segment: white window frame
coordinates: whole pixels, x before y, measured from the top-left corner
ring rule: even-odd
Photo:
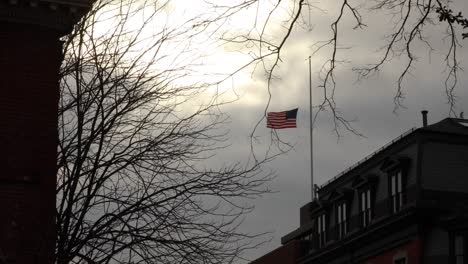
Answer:
[[[337,208],[337,220],[338,234],[338,238],[340,239],[344,237],[347,233],[348,230],[347,229],[348,216],[347,205],[346,201],[341,201],[343,202],[338,203]]]
[[[360,193],[360,215],[361,227],[365,227],[369,225],[372,219],[372,207],[371,192],[371,188],[366,188],[365,190]]]
[[[391,174],[390,179],[390,191],[392,207],[392,212],[395,213],[401,210],[403,203],[403,185],[402,181],[403,179],[401,170],[400,170],[395,173]]]
[[[318,247],[320,248],[324,246],[326,242],[326,236],[327,224],[326,213],[321,213],[317,218],[317,231]]]
[[[467,242],[464,235],[456,234],[453,238],[454,240],[453,244],[454,248],[453,247],[454,257],[454,264],[465,264],[466,262],[466,247],[465,243]]]

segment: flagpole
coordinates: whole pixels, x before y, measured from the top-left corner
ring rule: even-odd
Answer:
[[[314,177],[313,168],[314,170],[313,161],[313,122],[312,101],[312,87],[311,66],[311,56],[309,56],[309,103],[310,123],[310,161],[311,191],[312,201],[316,200],[315,199]]]

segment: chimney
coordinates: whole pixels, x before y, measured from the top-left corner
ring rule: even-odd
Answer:
[[[427,116],[428,112],[427,110],[423,110],[422,112],[421,110],[423,121],[423,127],[426,127],[427,125]]]
[[[460,119],[464,119],[464,112],[461,112],[460,115]]]

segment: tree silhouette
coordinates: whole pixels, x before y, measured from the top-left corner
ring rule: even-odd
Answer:
[[[61,68],[57,197],[57,229],[56,262],[61,263],[231,263],[240,259],[244,250],[257,246],[251,241],[258,236],[239,232],[238,227],[246,213],[253,209],[246,200],[254,198],[268,191],[261,185],[271,177],[259,168],[266,160],[249,163],[230,162],[207,169],[205,162],[226,146],[227,131],[222,127],[226,119],[219,109],[223,104],[218,92],[210,90],[211,84],[192,80],[198,56],[193,44],[206,28],[206,22],[200,17],[170,21],[171,2],[121,1],[102,0],[97,2],[92,10],[64,40],[64,62]]]
[[[225,1],[203,0],[210,8],[196,16],[176,12],[173,1],[119,0],[100,0],[64,40],[64,62],[61,68],[57,197],[57,239],[56,254],[58,263],[231,263],[240,259],[244,250],[257,246],[252,241],[256,236],[237,232],[244,215],[253,209],[244,201],[269,191],[262,186],[271,176],[261,172],[261,165],[271,157],[241,163],[237,162],[206,168],[206,162],[226,146],[227,131],[222,129],[226,118],[219,109],[224,104],[219,90],[212,88],[251,66],[265,73],[269,90],[277,75],[283,53],[295,31],[312,29],[314,12],[325,12],[316,2],[305,0],[274,1],[250,0]],[[447,3],[440,0],[374,0],[357,3],[349,0],[338,0],[331,24],[322,25],[329,28],[329,37],[312,45],[311,56],[326,50],[327,54],[320,70],[322,97],[316,109],[331,111],[336,134],[342,127],[358,134],[348,119],[341,114],[335,95],[339,92],[335,74],[341,65],[348,62],[341,57],[343,29],[352,18],[355,30],[365,30],[368,11],[390,15],[390,31],[381,32],[385,41],[374,64],[353,66],[359,80],[380,72],[383,66],[397,58],[405,63],[399,75],[394,100],[396,109],[401,106],[404,95],[404,81],[411,72],[417,59],[415,51],[423,46],[432,51],[431,40],[425,33],[444,25],[443,31],[447,40],[444,52],[446,72],[445,91],[452,114],[455,106],[455,95],[460,67],[458,59],[459,37],[465,38],[467,33],[459,33],[457,27],[467,28],[467,20],[452,2]],[[198,49],[211,44],[246,52],[250,60],[225,75],[213,78],[202,73],[203,53]],[[233,30],[231,22],[253,10],[252,24]]]

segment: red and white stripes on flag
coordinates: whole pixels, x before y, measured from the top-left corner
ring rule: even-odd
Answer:
[[[298,108],[292,110],[279,112],[268,112],[267,115],[267,126],[268,128],[277,129],[292,128],[296,128],[296,120]]]

